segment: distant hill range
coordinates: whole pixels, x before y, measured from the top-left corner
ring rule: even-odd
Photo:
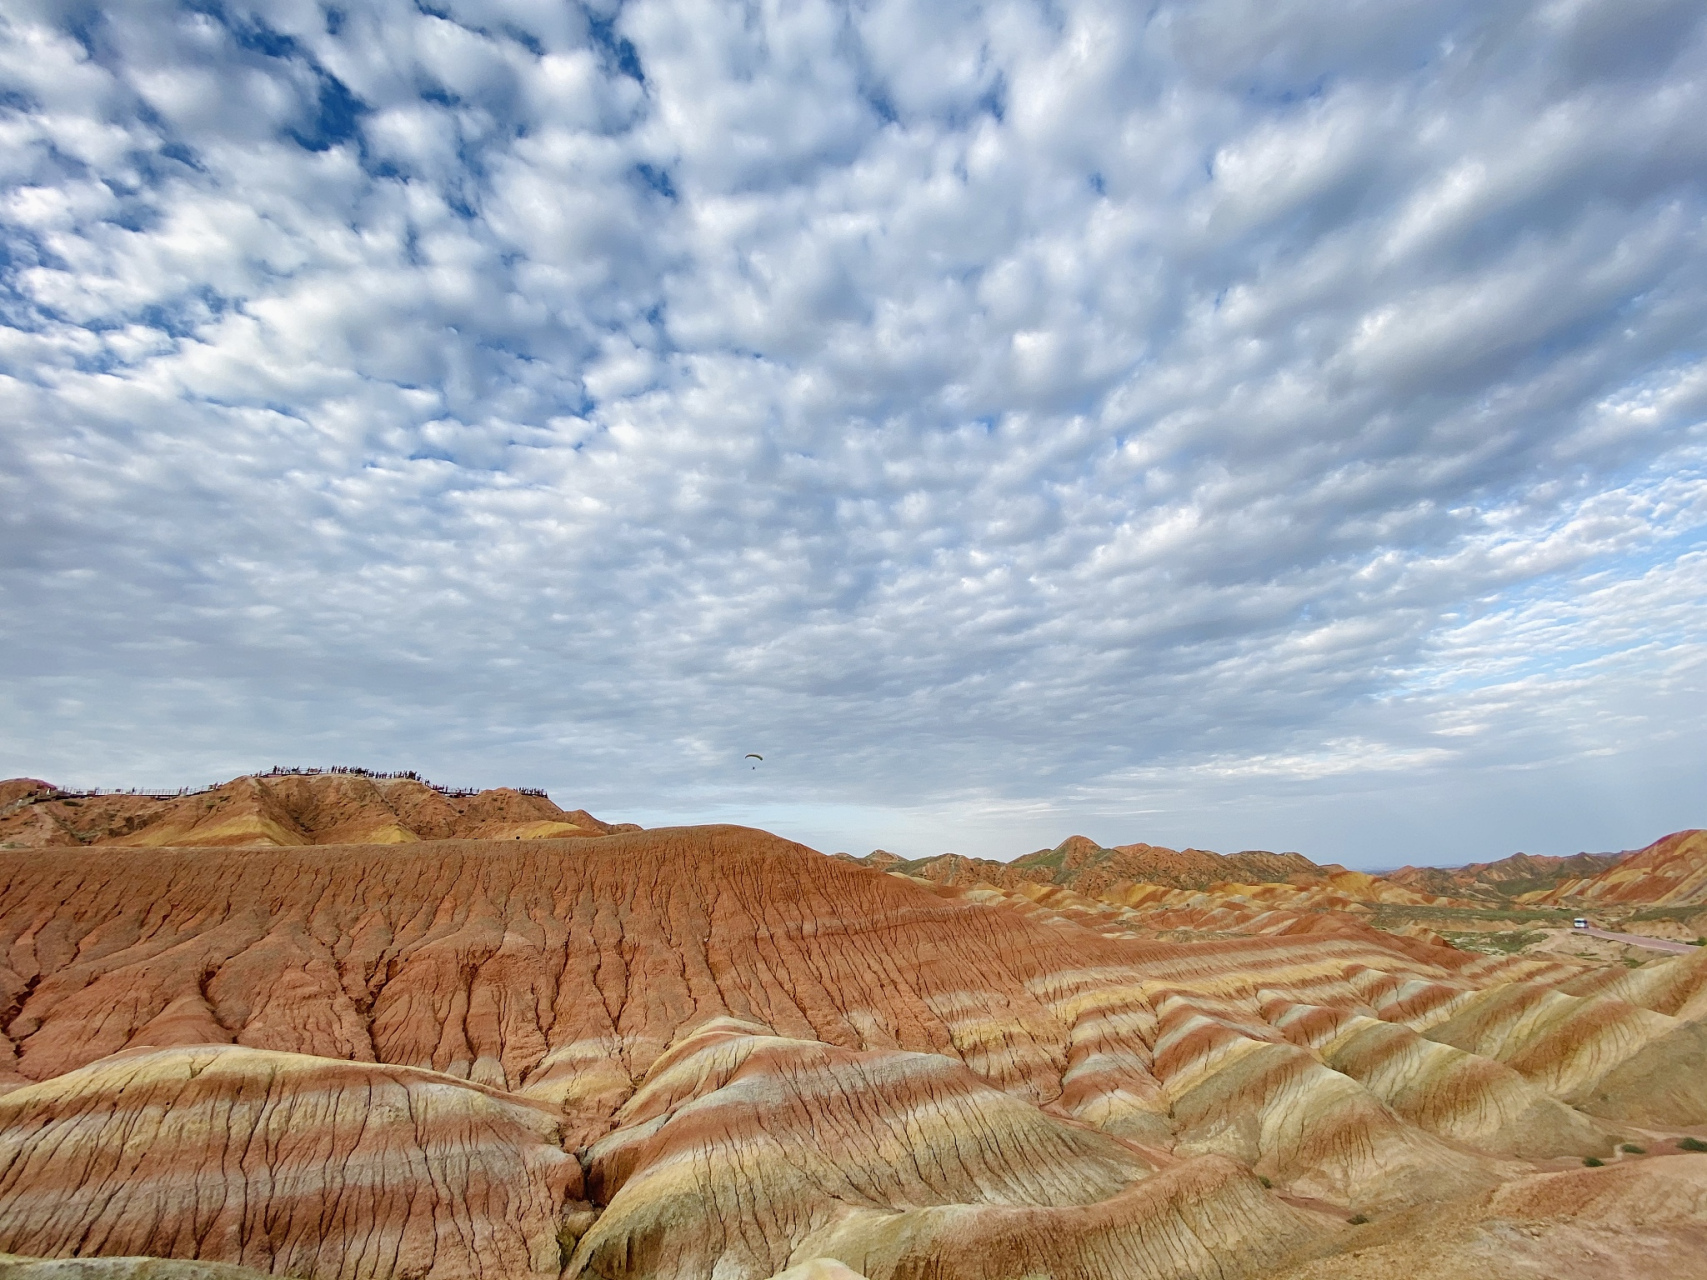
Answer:
[[[1449,869],[1407,867],[1383,874],[1385,880],[1429,893],[1522,906],[1689,906],[1707,903],[1707,830],[1691,829],[1670,834],[1640,850],[1603,854],[1580,853],[1566,857],[1517,854],[1502,860]]]
[[[382,775],[361,770],[281,771],[238,778],[203,791],[169,796],[116,792],[69,793],[36,778],[0,781],[0,847],[33,848],[80,845],[161,846],[287,846],[333,844],[386,844],[438,839],[561,839],[639,830],[634,824],[606,824],[584,810],[564,811],[542,791],[505,788],[482,790],[437,787],[412,775]]]
[[[1182,890],[1203,890],[1229,885],[1285,884],[1301,888],[1324,885],[1366,901],[1453,901],[1461,904],[1567,906],[1577,903],[1680,906],[1707,902],[1707,831],[1692,830],[1671,834],[1643,850],[1554,856],[1519,853],[1501,860],[1449,868],[1407,866],[1381,875],[1352,872],[1337,864],[1317,864],[1300,854],[1251,850],[1229,855],[1193,848],[1178,850],[1142,843],[1105,847],[1081,835],[1008,862],[949,854],[910,860],[880,849],[854,862],[952,887],[986,884],[1010,891],[1028,885],[1052,886],[1093,898],[1118,897],[1124,884],[1147,884]]]
[[[1535,855],[1518,853],[1497,861],[1447,868],[1407,866],[1381,874],[1385,880],[1427,893],[1505,903],[1528,893],[1552,889],[1565,882],[1593,878],[1633,854],[1629,851],[1618,853],[1582,853],[1566,856]]]
[[[1321,866],[1299,854],[1250,851],[1229,855],[1193,848],[1179,850],[1142,843],[1103,848],[1087,837],[1075,834],[1052,849],[1042,849],[1008,862],[946,854],[910,861],[880,849],[857,861],[882,870],[895,871],[949,886],[985,882],[1008,889],[1026,883],[1055,885],[1093,896],[1122,881],[1198,890],[1222,883],[1288,883],[1296,878],[1315,879],[1346,869],[1337,865]]]

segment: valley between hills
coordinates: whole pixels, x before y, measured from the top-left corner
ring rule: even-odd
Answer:
[[[822,853],[751,827],[639,829],[520,790],[459,791],[356,771],[255,774],[195,794],[69,793],[32,778],[0,786],[0,1280],[642,1280],[1017,1280],[1040,1276],[1151,1280],[1593,1277],[1644,1280],[1707,1274],[1707,946],[1688,946],[1707,933],[1707,831],[1679,831],[1637,851],[1364,873],[1284,854],[1100,845],[1081,836],[1011,861]]]

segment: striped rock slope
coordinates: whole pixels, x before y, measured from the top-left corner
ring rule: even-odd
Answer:
[[[555,1276],[561,1265],[559,1223],[582,1195],[582,1168],[560,1145],[561,1122],[552,1110],[427,1072],[222,1046],[177,1050],[134,1050],[0,1098],[0,1229],[10,1252],[48,1255],[79,1253],[210,1258],[290,1275]]]
[[[1707,904],[1707,830],[1694,829],[1675,833],[1619,860],[1616,864],[1594,876],[1567,880],[1552,889],[1524,895],[1520,900],[1540,905],[1606,905],[1679,906]]]
[[[573,838],[250,849],[72,847],[0,854],[0,1085],[0,1251],[50,1258],[148,1256],[233,1264],[305,1280],[448,1280],[492,1274],[763,1280],[791,1269],[866,1276],[1255,1276],[1342,1247],[1352,1213],[1399,1221],[1411,1206],[1484,1197],[1634,1138],[1658,1154],[1707,1124],[1707,1102],[1690,1076],[1707,1006],[1707,954],[1639,968],[1476,956],[1354,924],[1180,944],[1133,941],[958,891],[948,894],[745,828],[703,827]]]

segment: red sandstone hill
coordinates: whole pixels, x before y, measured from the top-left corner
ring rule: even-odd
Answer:
[[[107,1258],[86,1280],[239,1280],[229,1273],[171,1271],[191,1260],[310,1280],[576,1280],[1094,1276],[1137,1280],[1379,1274],[1438,1263],[1489,1275],[1568,1274],[1586,1252],[1620,1258],[1624,1277],[1688,1274],[1697,1261],[1707,1156],[1668,1154],[1691,1128],[1707,1134],[1707,952],[1628,968],[1560,958],[1479,956],[1370,929],[1344,912],[1318,911],[1268,935],[1173,944],[1106,937],[1026,898],[890,876],[745,827],[699,827],[544,838],[172,847],[94,842],[0,852],[0,1251],[31,1258]],[[346,823],[339,790],[270,786],[261,795],[308,837]],[[223,839],[230,818],[188,810],[173,829]],[[1355,1214],[1374,1218],[1381,1252],[1365,1271]],[[1501,1271],[1478,1252],[1493,1238],[1528,1270]],[[36,1261],[29,1280],[77,1280]],[[1615,1153],[1636,1139],[1652,1157]]]
[[[581,810],[565,812],[543,795],[499,788],[468,795],[448,793],[410,777],[378,777],[355,773],[280,774],[245,776],[198,794],[162,797],[119,793],[68,795],[36,779],[0,781],[0,847],[27,848],[79,845],[175,846],[388,843],[455,838],[526,839],[603,835],[631,824],[610,825]]]
[[[1707,830],[1692,829],[1671,834],[1637,852],[1621,857],[1614,865],[1580,878],[1566,879],[1546,891],[1524,896],[1523,901],[1540,905],[1609,904],[1656,906],[1689,906],[1707,903]]]

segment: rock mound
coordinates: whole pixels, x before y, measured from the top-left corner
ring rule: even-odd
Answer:
[[[992,1276],[1128,1276],[1151,1280],[1232,1280],[1269,1274],[1277,1261],[1325,1231],[1322,1221],[1265,1193],[1259,1181],[1234,1161],[1212,1156],[1175,1166],[1105,1201],[1081,1207],[1057,1208],[992,1204],[911,1209],[898,1215],[854,1214],[814,1242],[873,1280],[895,1280],[924,1275],[950,1280],[984,1280]]]

